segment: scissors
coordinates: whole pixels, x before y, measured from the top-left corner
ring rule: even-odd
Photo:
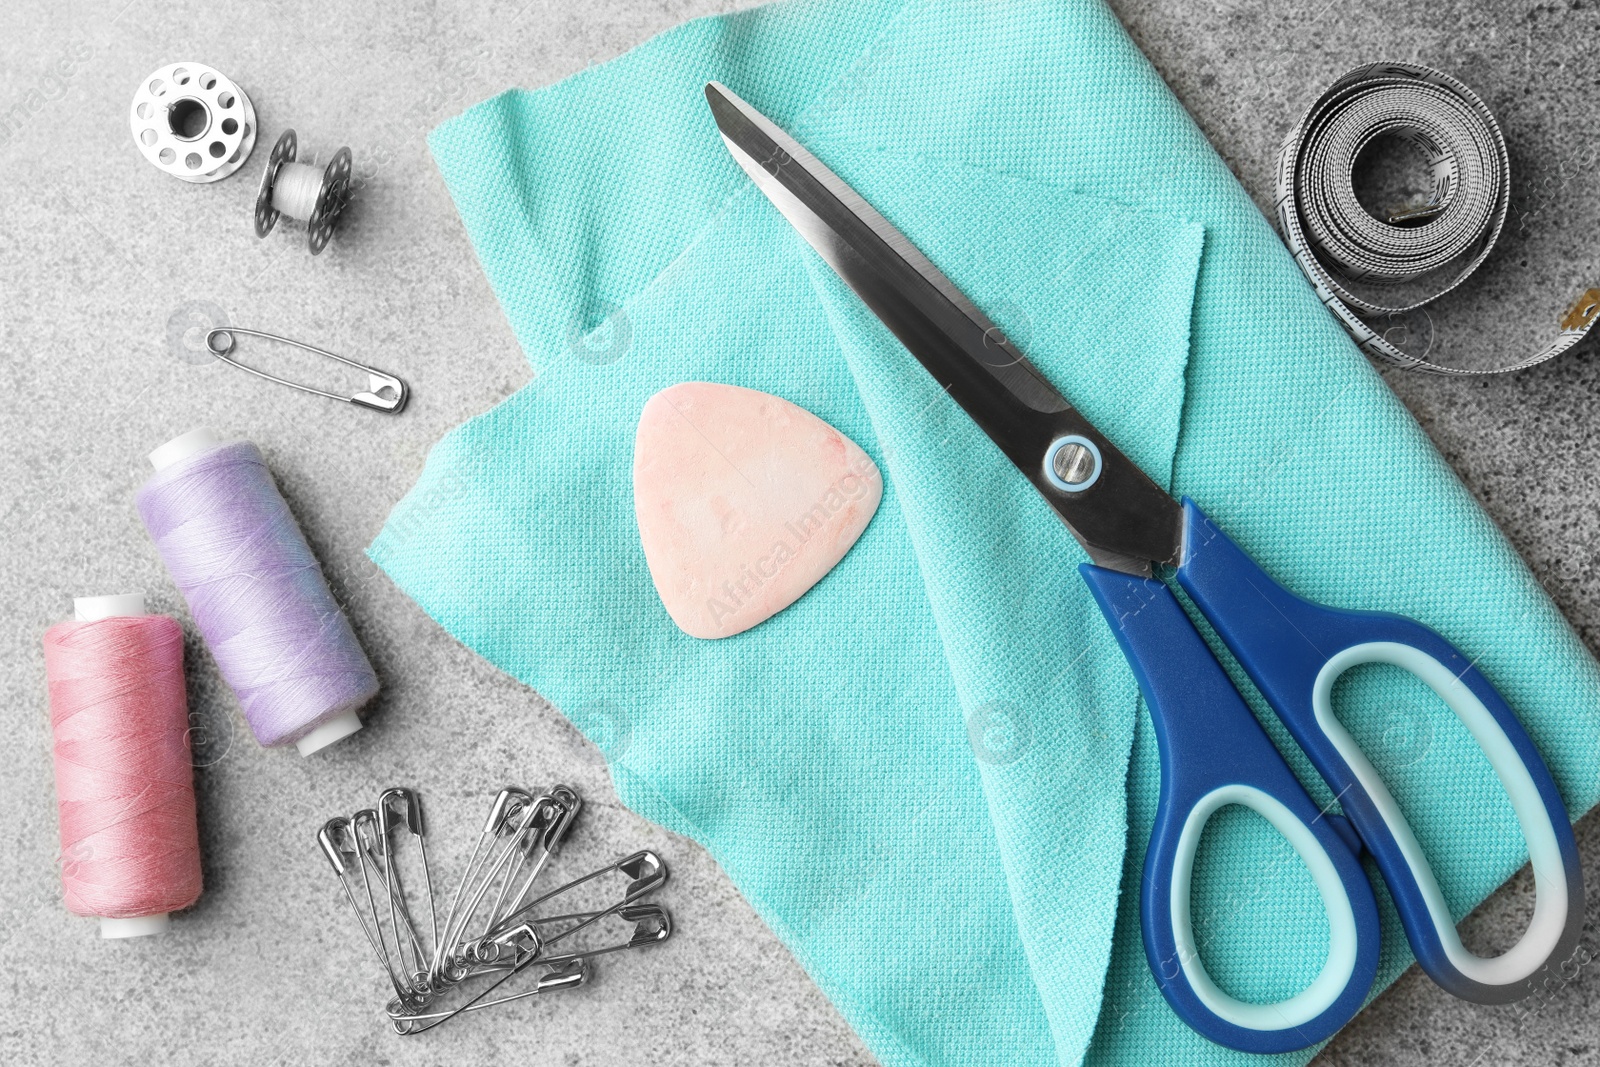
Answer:
[[[1150,479],[1070,404],[911,242],[800,144],[725,87],[713,81],[704,91],[727,148],[764,194],[1034,485],[1090,556],[1079,570],[1129,662],[1153,717],[1161,766],[1160,796],[1142,878],[1141,925],[1148,964],[1166,1000],[1186,1024],[1215,1043],[1253,1053],[1303,1049],[1329,1038],[1360,1009],[1376,977],[1381,937],[1377,904],[1360,857],[1370,853],[1397,906],[1406,935],[1423,969],[1449,993],[1477,1003],[1505,1003],[1530,993],[1547,964],[1567,959],[1581,935],[1584,891],[1569,815],[1543,760],[1510,708],[1469,658],[1428,627],[1400,615],[1329,608],[1302,599],[1277,584],[1190,500],[1177,501]],[[1331,691],[1341,673],[1365,663],[1392,664],[1418,677],[1462,720],[1505,787],[1531,857],[1537,897],[1532,922],[1516,946],[1490,959],[1464,948],[1437,879],[1399,805],[1332,708]],[[1215,811],[1236,803],[1259,813],[1292,845],[1312,875],[1328,915],[1329,951],[1321,970],[1304,990],[1274,1004],[1251,1004],[1228,995],[1209,975],[1197,950],[1190,908],[1191,873],[1203,828]],[[1166,565],[1327,782],[1344,814],[1322,811],[1306,792],[1153,566]]]

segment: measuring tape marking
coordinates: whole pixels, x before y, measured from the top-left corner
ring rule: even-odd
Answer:
[[[1492,250],[1504,226],[1510,203],[1510,163],[1499,124],[1479,97],[1451,75],[1420,65],[1384,62],[1359,66],[1337,79],[1308,108],[1283,141],[1278,158],[1274,207],[1286,244],[1322,301],[1369,355],[1397,366],[1450,376],[1486,376],[1528,368],[1567,352],[1586,339],[1600,309],[1600,289],[1588,289],[1560,320],[1560,332],[1548,346],[1512,365],[1483,370],[1450,367],[1401,350],[1360,316],[1410,314],[1455,289],[1476,271]],[[1374,139],[1387,135],[1401,136],[1422,154],[1434,186],[1430,204],[1380,220],[1369,213],[1354,196],[1353,173],[1356,158]],[[1357,287],[1380,288],[1422,283],[1443,277],[1419,298],[1389,303]]]

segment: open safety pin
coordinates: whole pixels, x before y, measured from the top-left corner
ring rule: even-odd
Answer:
[[[391,414],[399,413],[405,406],[408,399],[408,388],[402,380],[392,375],[331,352],[277,335],[233,327],[218,327],[206,331],[205,344],[210,354],[234,367],[256,376],[297,390]],[[368,390],[343,396],[285,379],[241,363],[232,357],[238,335],[250,336],[277,342],[337,361],[365,372],[369,380]]]

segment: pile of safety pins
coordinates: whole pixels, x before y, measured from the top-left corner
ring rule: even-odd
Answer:
[[[657,853],[643,850],[546,892],[535,892],[537,880],[575,821],[582,802],[571,788],[559,785],[540,795],[512,787],[499,792],[441,921],[435,899],[420,798],[404,787],[384,790],[374,808],[329,820],[316,836],[396,994],[385,1009],[396,1033],[406,1035],[427,1031],[459,1014],[582,985],[590,978],[590,960],[599,955],[661,943],[672,934],[671,917],[661,905],[644,899],[667,882],[667,869]],[[426,934],[411,903],[418,873],[426,896]],[[497,995],[502,985],[526,972],[525,987]],[[601,892],[598,908],[583,910],[575,901]]]

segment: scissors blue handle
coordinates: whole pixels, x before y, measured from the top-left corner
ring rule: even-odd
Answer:
[[[1359,860],[1364,848],[1385,879],[1419,964],[1443,989],[1472,1002],[1503,1003],[1527,994],[1547,963],[1567,958],[1582,932],[1583,892],[1576,846],[1560,793],[1531,740],[1495,689],[1463,654],[1426,626],[1398,615],[1330,609],[1302,599],[1278,585],[1190,501],[1184,500],[1185,552],[1176,577],[1330,786],[1345,817],[1320,810],[1298,782],[1165,583],[1087,564],[1081,571],[1132,666],[1152,715],[1162,767],[1161,793],[1144,869],[1140,915],[1148,961],[1166,998],[1183,1020],[1208,1038],[1238,1049],[1266,1054],[1306,1047],[1329,1037],[1361,1008],[1374,979],[1381,945],[1375,896]],[[1517,945],[1496,958],[1481,958],[1463,947],[1437,879],[1401,809],[1373,766],[1333,712],[1330,694],[1339,675],[1365,662],[1391,664],[1417,676],[1457,715],[1480,746],[1507,793],[1531,856],[1537,894],[1533,921]],[[1248,807],[1267,819],[1293,846],[1312,875],[1328,914],[1330,949],[1321,971],[1307,988],[1278,1004],[1249,1004],[1225,993],[1207,973],[1198,953],[1188,902],[1196,847],[1210,815],[1230,803]]]
[[[1420,964],[1446,990],[1476,1002],[1506,1002],[1529,992],[1546,963],[1566,959],[1581,932],[1584,893],[1570,821],[1545,764],[1503,700],[1466,657],[1426,626],[1398,616],[1333,610],[1307,602],[1279,587],[1191,503],[1175,501],[1082,415],[906,237],[806,149],[726,87],[712,82],[705,94],[726,147],[751,180],[1030,481],[1095,561],[1081,570],[1132,666],[1153,715],[1162,767],[1161,793],[1143,876],[1141,922],[1149,964],[1172,1008],[1198,1032],[1232,1048],[1265,1053],[1304,1048],[1328,1038],[1360,1009],[1374,981],[1380,950],[1379,912],[1360,857],[1369,852],[1386,880]],[[1391,663],[1419,677],[1452,709],[1479,743],[1507,792],[1532,857],[1537,897],[1533,921],[1518,945],[1497,958],[1482,959],[1463,948],[1438,881],[1394,797],[1332,710],[1331,691],[1339,675],[1362,663]],[[1260,813],[1290,842],[1311,872],[1328,914],[1331,948],[1321,971],[1305,990],[1276,1004],[1251,1004],[1230,996],[1205,972],[1191,922],[1190,889],[1196,849],[1207,821],[1218,809],[1237,803]],[[1343,815],[1318,810],[1165,584],[1152,578],[1153,564],[1167,564],[1331,787]]]

